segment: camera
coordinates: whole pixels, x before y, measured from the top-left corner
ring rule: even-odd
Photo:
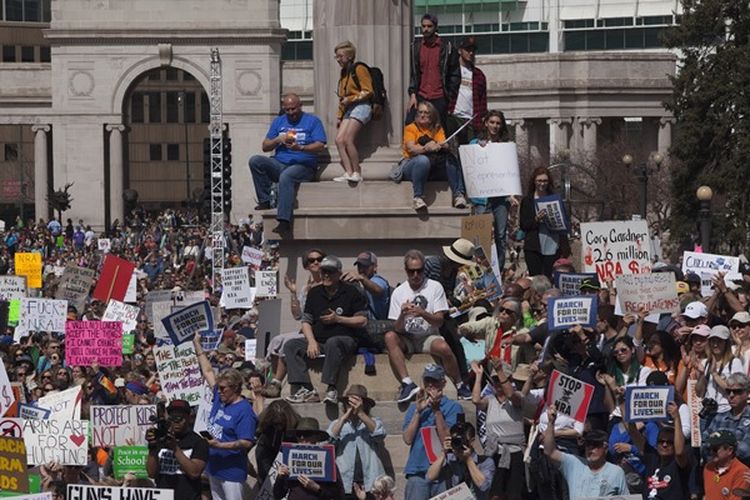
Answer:
[[[463,436],[459,435],[453,435],[451,438],[451,447],[454,452],[462,450],[466,444],[466,442]]]
[[[702,407],[699,413],[699,417],[702,419],[706,419],[716,414],[718,410],[718,405],[717,401],[711,398],[705,398],[702,402]]]
[[[155,424],[154,431],[155,443],[163,443],[168,437],[169,425],[168,421],[164,418],[160,418],[156,416],[150,417],[150,421]]]

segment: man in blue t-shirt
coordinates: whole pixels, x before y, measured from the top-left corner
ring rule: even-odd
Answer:
[[[273,182],[278,182],[278,194],[277,219],[279,223],[273,231],[282,235],[288,234],[291,230],[291,222],[296,188],[299,183],[313,181],[318,167],[317,156],[326,146],[326,135],[322,123],[318,117],[302,111],[300,98],[295,94],[287,94],[283,99],[283,109],[285,113],[274,119],[262,144],[263,152],[274,151],[274,156],[255,155],[250,158],[249,164],[255,187],[258,204],[255,210],[266,210],[271,208],[271,187]]]
[[[365,295],[368,301],[368,318],[371,320],[387,320],[390,300],[390,287],[388,281],[377,273],[377,257],[372,251],[364,251],[359,254],[354,264],[356,268],[356,272],[346,272],[340,280],[357,285]]]

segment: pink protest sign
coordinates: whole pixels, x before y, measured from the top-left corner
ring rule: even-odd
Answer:
[[[105,321],[67,321],[66,326],[65,340],[66,360],[67,364],[73,366],[90,366],[97,363],[101,366],[122,366],[122,323]]]

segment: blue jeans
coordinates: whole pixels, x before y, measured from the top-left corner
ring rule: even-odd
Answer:
[[[411,158],[404,160],[403,171],[403,178],[412,182],[413,186],[413,197],[424,197],[424,190],[427,180],[445,180],[446,176],[454,198],[459,195],[464,195],[465,191],[462,173],[458,162],[454,156],[450,154],[444,154],[445,160],[444,167],[440,166],[432,169],[430,159],[427,155],[417,155]]]
[[[295,189],[300,183],[313,181],[317,170],[311,167],[300,164],[285,165],[273,158],[261,155],[254,155],[248,161],[255,187],[258,203],[265,203],[270,202],[270,191],[273,182],[278,182],[278,197],[277,220],[290,222],[292,220],[293,206],[295,198]]]
[[[509,214],[510,203],[508,197],[493,197],[486,200],[488,205],[477,205],[475,210],[476,214],[492,213],[494,221],[494,240],[498,255],[498,268],[502,274],[504,266],[507,231],[507,222]],[[486,256],[491,260],[491,255]]]
[[[427,500],[441,492],[440,490],[441,483],[434,483],[421,476],[410,476],[407,480],[405,488],[404,497],[405,500]]]

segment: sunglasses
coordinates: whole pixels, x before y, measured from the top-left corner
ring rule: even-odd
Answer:
[[[410,275],[413,274],[420,274],[424,272],[424,267],[420,267],[420,268],[411,269],[407,268],[405,268],[405,272]]]
[[[589,448],[597,448],[605,446],[605,443],[600,442],[596,442],[586,441],[588,442],[584,442],[584,447]]]
[[[658,441],[657,439],[657,444],[662,445],[671,446],[673,445],[673,441],[668,439],[659,439]]]
[[[46,374],[41,376],[42,379],[50,379],[53,377],[50,375]]]
[[[504,313],[508,315],[514,315],[516,314],[515,310],[507,308],[502,308],[498,311],[501,313]]]
[[[620,349],[615,349],[612,351],[616,354],[621,354],[629,352],[629,349],[627,348],[618,348]]]
[[[740,389],[734,388],[736,389],[731,388],[727,388],[725,392],[729,395],[739,395],[744,393],[745,391],[746,393],[745,389]]]
[[[324,257],[320,256],[322,257],[308,257],[307,260],[308,264],[317,263],[321,263]]]

